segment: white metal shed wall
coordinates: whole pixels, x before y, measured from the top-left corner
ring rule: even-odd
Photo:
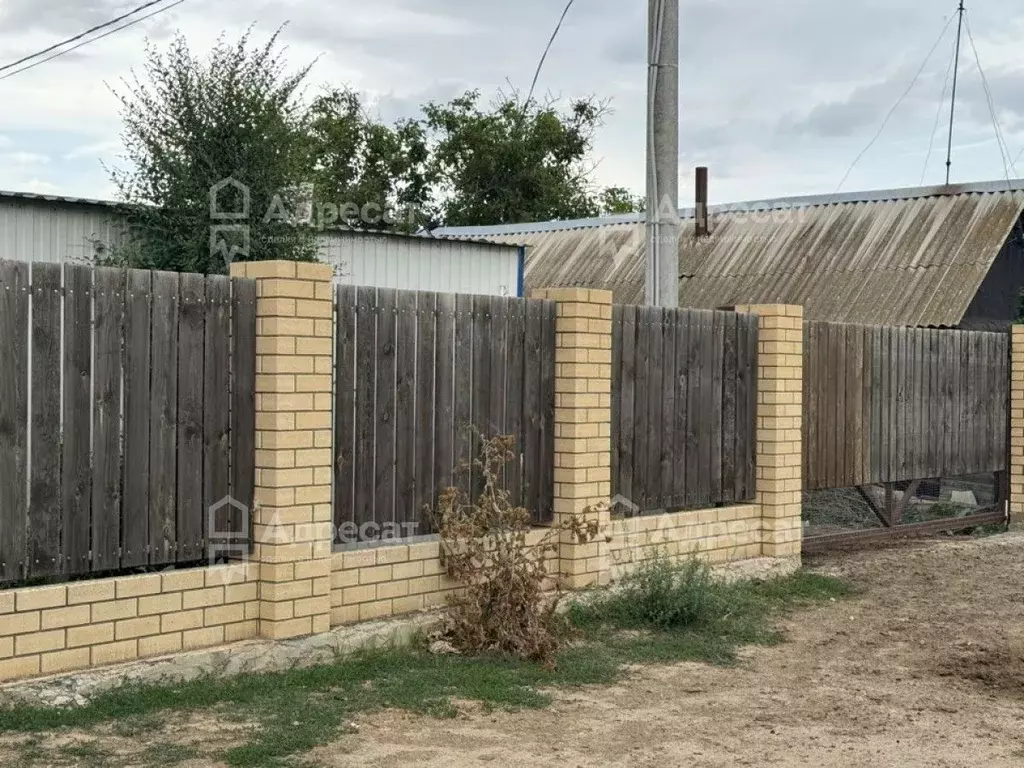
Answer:
[[[114,210],[98,204],[77,203],[37,200],[25,200],[0,196],[0,258],[57,263],[90,263],[97,253],[96,243],[110,244],[116,241],[122,231],[120,217]]]
[[[403,289],[516,296],[522,289],[522,249],[514,245],[427,238],[370,232],[333,231],[321,233],[320,259],[338,268],[340,283]],[[97,245],[112,244],[123,235],[123,220],[114,208],[97,201],[75,200],[52,200],[39,197],[22,197],[0,193],[0,258],[57,263],[90,263],[97,254]]]
[[[337,267],[340,282],[356,285],[370,285],[387,288],[516,296],[521,290],[521,252],[519,247],[483,243],[343,231],[322,234],[320,260]]]

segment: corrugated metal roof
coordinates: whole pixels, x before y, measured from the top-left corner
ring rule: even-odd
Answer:
[[[802,303],[808,318],[845,322],[942,326],[957,326],[1024,208],[1024,181],[1003,182],[758,201],[711,207],[712,235],[697,241],[685,222],[680,247],[680,304],[708,309],[742,303]],[[526,280],[528,286],[582,286],[612,290],[618,303],[642,302],[645,272],[645,231],[637,216],[611,219],[442,230],[444,235],[478,237],[527,243]],[[694,212],[683,211],[684,223]]]

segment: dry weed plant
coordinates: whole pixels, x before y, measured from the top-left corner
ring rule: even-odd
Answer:
[[[462,653],[498,652],[552,666],[559,643],[561,618],[556,611],[563,594],[561,586],[548,570],[549,557],[557,561],[560,541],[590,542],[600,534],[598,522],[585,514],[563,515],[538,538],[529,535],[533,529],[530,511],[513,503],[501,480],[503,467],[517,457],[515,436],[499,436],[482,440],[481,457],[472,462],[484,485],[473,499],[457,488],[447,488],[439,497],[433,515],[441,540],[441,560],[449,577],[462,586],[450,600],[441,633],[444,639]]]

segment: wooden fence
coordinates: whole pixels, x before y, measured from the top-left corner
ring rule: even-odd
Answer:
[[[730,312],[616,305],[613,309],[612,378],[612,495],[624,497],[620,510],[638,512],[656,509],[699,507],[754,499],[755,487],[757,317]]]
[[[1007,334],[912,328],[876,327],[807,321],[804,330],[804,486],[810,490],[845,487],[1004,470],[1006,466],[1009,384],[1009,355]]]
[[[209,510],[228,496],[251,508],[254,478],[255,282],[199,275],[38,264],[0,262],[0,580],[76,575],[131,567],[200,561],[205,558]],[[244,538],[240,514],[223,504],[217,532]]]
[[[461,470],[477,453],[480,438],[509,433],[518,437],[518,460],[507,466],[504,480],[514,500],[529,509],[539,522],[552,519],[554,481],[554,390],[555,302],[542,300],[405,291],[341,285],[337,297],[335,521],[339,528],[359,526],[359,539],[379,537],[381,523],[413,524],[410,535],[430,532],[430,517],[423,512],[442,488],[454,485],[468,491],[472,478]]]

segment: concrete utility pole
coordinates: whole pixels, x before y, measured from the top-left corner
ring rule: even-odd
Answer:
[[[647,203],[646,210],[647,266],[645,299],[647,304],[665,307],[678,307],[678,264],[679,244],[678,187],[679,121],[678,116],[679,0],[649,0],[647,155]]]

